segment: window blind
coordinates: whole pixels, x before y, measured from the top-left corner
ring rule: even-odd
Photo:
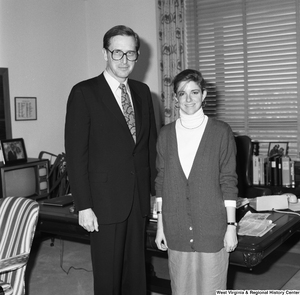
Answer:
[[[300,40],[299,19],[299,0],[288,0],[282,1],[272,0],[185,0],[186,62],[186,67],[199,69],[208,83],[208,94],[205,110],[207,115],[212,116],[229,123],[235,133],[249,135],[253,141],[259,141],[260,154],[267,155],[269,142],[289,142],[289,147],[288,153],[293,160],[299,156],[300,138],[300,120],[299,107],[300,103],[298,97],[300,82],[298,77],[299,65],[299,44]]]

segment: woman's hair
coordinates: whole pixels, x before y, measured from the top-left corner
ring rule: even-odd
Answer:
[[[136,33],[130,28],[126,26],[122,25],[119,25],[112,28],[108,31],[106,33],[103,38],[103,48],[108,49],[108,46],[109,48],[111,38],[121,35],[124,36],[131,36],[135,39],[136,47],[136,51],[138,51],[140,47],[140,40],[138,34]]]
[[[178,88],[180,83],[186,81],[187,83],[191,81],[193,81],[198,84],[198,85],[202,91],[203,92],[206,88],[206,82],[203,77],[201,73],[199,71],[190,69],[185,69],[187,70],[184,70],[178,74],[177,74],[173,80],[173,85],[174,93],[177,94]]]

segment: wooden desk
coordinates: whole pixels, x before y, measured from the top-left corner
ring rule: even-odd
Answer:
[[[300,230],[300,217],[296,215],[272,212],[269,218],[277,225],[262,237],[238,236],[239,243],[235,251],[230,254],[230,263],[236,265],[249,268],[251,269],[263,261],[263,259],[277,248],[297,231]],[[39,221],[37,231],[43,233],[89,241],[89,233],[87,232],[78,225],[78,215],[69,212],[69,207],[54,207],[41,205]],[[158,250],[155,243],[156,227],[156,222],[149,222],[147,228],[147,256],[152,256],[167,257],[167,253]],[[156,292],[165,292],[165,294],[170,294],[169,281],[163,280],[156,277],[154,273],[149,275],[148,280],[150,286],[150,290]]]
[[[298,230],[300,229],[300,218],[299,216],[284,214],[273,212],[269,218],[277,225],[273,228],[262,237],[238,236],[238,245],[235,251],[230,254],[230,263],[236,265],[244,267],[251,268],[250,269],[262,262],[265,257],[271,253],[290,237]],[[157,249],[154,241],[156,232],[156,223],[149,223],[147,230],[147,249],[154,251]]]
[[[88,232],[81,227],[78,223],[78,216],[70,212],[70,206],[63,207],[59,207],[40,205],[40,210],[39,219],[37,227],[37,231],[41,233],[51,234],[57,236],[73,238],[81,240],[89,241],[90,237]]]
[[[300,217],[295,215],[272,212],[269,218],[277,225],[262,237],[238,236],[239,241],[236,250],[230,254],[230,263],[245,267],[252,268],[260,263],[265,257],[271,253],[298,230],[300,230]],[[78,224],[78,216],[75,214],[70,212],[69,207],[56,207],[41,205],[40,208],[40,216],[37,230],[40,232],[64,237],[68,237],[82,240],[89,241],[89,233],[80,226]],[[146,246],[149,251],[162,253],[157,248],[155,243],[156,227],[156,223],[150,221],[147,226],[147,241]]]
[[[239,236],[238,240],[239,242],[237,250],[230,254],[230,263],[233,264],[250,268],[250,269],[262,262],[263,259],[286,241],[290,237],[296,232],[300,229],[300,217],[295,215],[273,212],[269,218],[267,219],[271,219],[276,226],[273,228],[263,236],[261,237]]]

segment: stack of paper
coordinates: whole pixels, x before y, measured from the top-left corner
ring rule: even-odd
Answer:
[[[262,236],[275,226],[277,225],[271,222],[273,221],[266,218],[271,214],[267,213],[251,213],[250,211],[245,214],[245,215],[240,221],[238,224],[238,235],[243,235],[260,237]]]

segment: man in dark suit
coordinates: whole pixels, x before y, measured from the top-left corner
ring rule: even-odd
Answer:
[[[141,295],[146,294],[146,283],[144,250],[146,216],[149,212],[150,202],[150,194],[155,195],[154,188],[156,151],[155,147],[157,134],[150,90],[146,84],[128,78],[138,58],[140,42],[137,34],[129,28],[124,26],[116,26],[109,30],[103,38],[103,54],[107,64],[104,72],[97,77],[81,82],[73,87],[68,100],[65,131],[65,143],[68,173],[76,208],[79,212],[79,224],[90,233],[95,295]],[[129,99],[127,110],[123,111],[123,102],[125,98]],[[133,116],[126,118],[128,109]],[[118,87],[123,83],[126,88],[122,90]]]

